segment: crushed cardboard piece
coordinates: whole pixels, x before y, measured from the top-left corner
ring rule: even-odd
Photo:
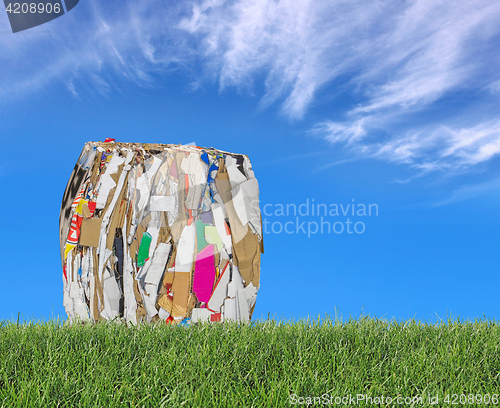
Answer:
[[[98,218],[94,218],[92,219],[83,219],[81,227],[81,231],[79,239],[79,244],[83,246],[92,247],[98,248],[99,244],[101,225],[102,219]]]

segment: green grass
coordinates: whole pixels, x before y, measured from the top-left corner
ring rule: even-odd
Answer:
[[[448,321],[435,326],[415,321],[397,322],[363,317],[345,322],[326,320],[322,322],[304,321],[283,323],[272,320],[255,322],[250,325],[222,324],[201,325],[190,327],[149,326],[131,327],[116,323],[64,326],[57,322],[19,324],[7,322],[0,323],[0,406],[9,407],[73,406],[96,407],[134,406],[197,407],[277,407],[300,406],[291,404],[290,395],[317,397],[325,394],[334,397],[362,394],[374,397],[422,397],[423,404],[413,406],[426,406],[429,396],[439,395],[439,407],[447,394],[500,394],[500,327],[497,321],[478,320],[474,322]],[[381,406],[412,406],[394,404]],[[371,406],[361,402],[356,406]]]

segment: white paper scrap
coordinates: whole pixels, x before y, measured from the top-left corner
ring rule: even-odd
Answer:
[[[210,317],[212,313],[207,309],[205,308],[195,308],[192,310],[191,321],[193,323],[202,322],[206,322],[210,321]]]
[[[151,284],[158,286],[168,260],[168,257],[170,253],[171,245],[170,243],[160,243],[157,247],[152,258],[152,261],[150,266],[145,277],[145,282]]]
[[[175,209],[175,205],[176,201],[175,197],[171,196],[151,196],[150,203],[150,210],[153,211],[166,211],[173,212]]]
[[[176,257],[176,271],[184,271],[184,270],[179,269],[185,267],[188,269],[185,272],[191,271],[191,267],[194,260],[195,253],[196,239],[196,227],[195,223],[190,225],[186,225],[183,230],[180,237]]]
[[[229,178],[231,185],[232,188],[236,187],[239,184],[247,180],[245,176],[238,168],[236,164],[232,164],[227,167],[227,170]]]

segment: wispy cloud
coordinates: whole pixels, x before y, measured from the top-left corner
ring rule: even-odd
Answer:
[[[278,104],[283,115],[295,120],[304,118],[310,106],[322,98],[330,100],[331,114],[323,107],[321,113],[325,119],[314,126],[313,132],[322,136],[331,143],[345,146],[348,157],[374,157],[398,163],[406,163],[422,171],[463,169],[488,160],[500,152],[500,123],[495,108],[500,101],[498,71],[500,64],[496,45],[500,34],[500,3],[488,0],[381,0],[370,2],[359,0],[231,0],[203,0],[191,2],[121,2],[119,8],[90,0],[79,5],[81,18],[76,22],[76,10],[59,19],[57,30],[42,35],[43,26],[28,33],[0,37],[0,102],[40,89],[57,80],[63,80],[71,94],[79,97],[89,85],[105,96],[119,87],[123,79],[145,86],[155,86],[157,77],[182,69],[194,89],[207,80],[217,82],[222,91],[233,87],[257,95],[261,109]],[[483,93],[481,110],[467,109],[465,98],[477,97]],[[7,21],[0,21],[1,28],[6,28]],[[259,93],[260,83],[264,84],[264,92]]]
[[[321,88],[342,78],[343,84],[359,102],[341,107],[345,114],[343,121],[326,120],[314,126],[313,133],[322,134],[331,144],[344,144],[348,153],[357,157],[374,157],[394,162],[410,164],[421,172],[463,169],[488,160],[500,152],[500,122],[495,112],[479,115],[472,111],[465,115],[454,107],[463,103],[453,93],[461,91],[466,98],[486,87],[492,95],[500,95],[497,74],[500,62],[496,56],[496,40],[500,34],[500,3],[488,1],[440,1],[418,0],[404,2],[388,1],[368,2],[339,0],[330,2],[302,1],[241,0],[236,2],[210,1],[194,4],[191,17],[183,19],[180,26],[199,38],[199,50],[209,65],[211,74],[219,78],[221,89],[231,86],[252,88],[255,78],[264,73],[266,89],[260,103],[264,107],[281,100],[281,112],[292,118],[301,118]],[[490,103],[489,108],[499,103],[498,99]],[[441,113],[428,112],[433,107]]]
[[[17,34],[8,34],[8,19],[0,20],[0,28],[4,34],[0,36],[0,48],[3,52],[0,56],[0,102],[13,101],[61,81],[66,84],[68,91],[77,96],[89,86],[102,94],[107,94],[118,87],[113,83],[123,80],[132,81],[143,86],[155,85],[155,76],[167,73],[182,66],[187,61],[191,59],[188,55],[192,50],[182,45],[182,38],[176,38],[176,30],[173,29],[179,21],[178,10],[173,7],[158,12],[149,5],[134,3],[122,3],[115,13],[109,14],[98,2],[91,0],[83,3],[74,11],[47,24]],[[83,13],[75,11],[83,8]]]
[[[459,171],[489,160],[494,156],[500,153],[500,119],[496,119],[468,128],[455,128],[445,125],[422,127],[418,130],[409,130],[402,134],[385,138],[381,141],[376,138],[362,140],[364,136],[368,134],[370,129],[363,128],[361,119],[353,122],[350,127],[345,124],[340,124],[333,122],[325,122],[317,126],[313,131],[325,135],[326,139],[333,143],[345,142],[347,152],[355,156],[381,159],[396,163],[406,163],[423,173],[440,170]]]
[[[485,195],[489,194],[494,193],[498,196],[500,189],[500,178],[496,178],[485,182],[471,185],[465,185],[460,187],[453,191],[449,197],[443,200],[431,203],[431,206],[436,207],[452,204],[464,201]]]
[[[489,91],[493,94],[500,95],[500,79],[488,84],[488,87]]]
[[[281,99],[282,113],[293,118],[301,118],[319,89],[331,80],[353,69],[363,58],[363,50],[367,49],[370,36],[379,30],[375,23],[394,7],[392,2],[331,1],[257,0],[242,0],[233,2],[211,1],[193,4],[192,16],[182,20],[180,26],[194,35],[200,42],[199,50],[209,66],[212,74],[217,75],[222,89],[231,86],[251,88],[256,77],[263,74],[265,78],[265,93],[261,100],[261,106],[266,107]]]
[[[327,120],[315,126],[313,132],[323,134],[326,139],[334,144],[343,144],[351,154],[364,157],[375,157],[399,163],[408,163],[423,172],[463,169],[488,160],[500,152],[500,121],[494,108],[500,101],[496,99],[486,104],[487,112],[462,111],[454,106],[465,104],[456,93],[462,92],[461,98],[477,97],[484,85],[493,94],[498,94],[498,82],[493,79],[497,73],[492,66],[500,67],[498,58],[493,57],[495,40],[500,33],[500,4],[493,2],[434,2],[418,0],[410,3],[394,16],[393,25],[372,42],[373,50],[366,53],[366,67],[350,79],[365,97],[359,105],[350,107],[342,122]]]

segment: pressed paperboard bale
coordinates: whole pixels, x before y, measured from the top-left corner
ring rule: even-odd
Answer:
[[[260,255],[263,250],[262,224],[259,203],[259,188],[248,156],[189,145],[88,142],[84,147],[67,185],[62,202],[60,218],[60,241],[64,288],[64,305],[69,318],[95,321],[119,318],[131,322],[164,320],[169,323],[179,323],[193,315],[193,321],[250,320],[260,283]]]

